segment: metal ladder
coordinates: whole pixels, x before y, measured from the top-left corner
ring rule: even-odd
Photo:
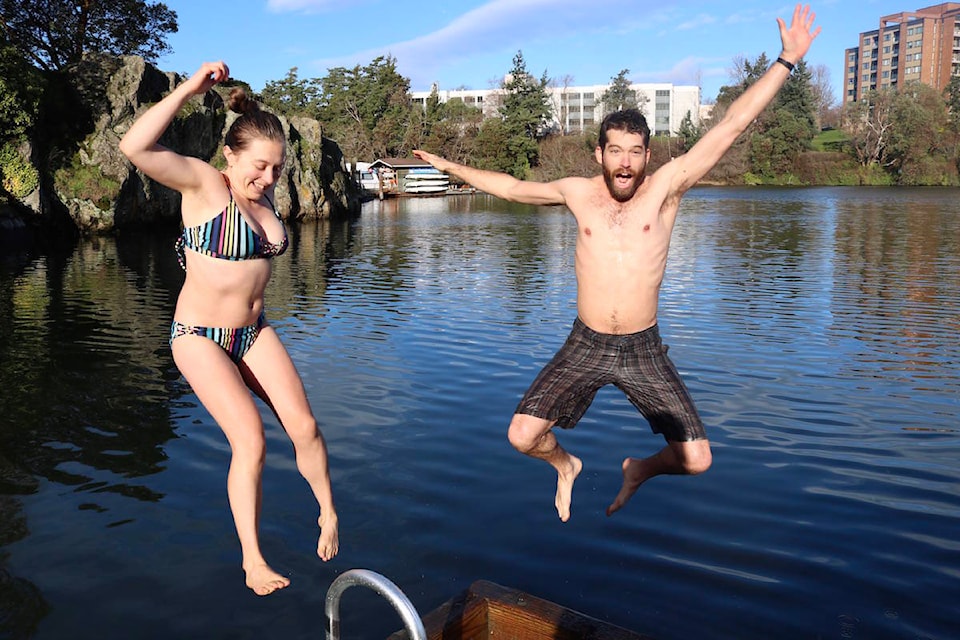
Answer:
[[[382,575],[373,571],[364,569],[351,569],[338,576],[330,585],[326,597],[325,610],[328,621],[326,640],[340,640],[340,625],[339,606],[341,597],[344,591],[353,586],[365,586],[377,592],[388,600],[401,617],[411,640],[427,640],[426,632],[421,619],[412,603],[394,583]]]

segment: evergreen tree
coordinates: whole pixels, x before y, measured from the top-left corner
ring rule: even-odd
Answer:
[[[702,123],[698,122],[694,125],[691,112],[688,110],[682,119],[678,128],[678,137],[682,138],[684,151],[689,150],[702,136],[704,132]]]
[[[603,116],[613,112],[631,108],[638,109],[643,113],[645,104],[649,99],[645,96],[638,97],[636,91],[630,88],[630,82],[627,78],[630,69],[622,69],[617,75],[612,78],[610,87],[600,96],[600,100],[603,105]]]
[[[298,67],[293,67],[288,71],[287,75],[283,80],[267,82],[260,96],[261,101],[267,106],[279,113],[286,115],[301,115],[315,118],[319,109],[319,100],[321,88],[317,79],[307,80],[298,78]]]
[[[809,149],[812,141],[817,132],[817,107],[812,87],[812,75],[804,61],[800,60],[773,102],[761,115],[751,141],[751,161],[753,172],[770,178],[790,173],[795,160],[800,153]],[[756,73],[764,73],[767,67],[756,64],[752,70]]]
[[[794,161],[800,153],[808,149],[813,138],[817,132],[817,106],[812,85],[812,75],[805,62],[800,60],[775,99],[760,115],[744,136],[734,143],[734,149],[744,147],[747,151],[751,172],[769,178],[779,177],[792,171]],[[711,124],[718,122],[726,114],[726,109],[766,72],[771,64],[765,52],[752,61],[748,57],[735,60],[734,75],[738,83],[721,87],[711,118]]]
[[[412,116],[412,105],[409,94],[409,80],[396,72],[396,58],[379,56],[363,68],[358,65],[351,69],[340,67],[329,69],[328,75],[320,81],[319,108],[321,121],[327,126],[327,135],[338,142],[346,157],[372,159],[402,155],[404,134]]]
[[[773,107],[776,111],[782,109],[791,113],[806,131],[803,134],[804,142],[808,143],[817,133],[818,106],[813,88],[813,76],[806,62],[802,59],[796,63],[795,68],[778,94]]]
[[[503,125],[504,145],[497,151],[488,147],[487,151],[506,155],[506,159],[495,163],[501,165],[506,172],[518,178],[526,178],[531,168],[536,165],[539,149],[538,141],[546,134],[548,125],[552,118],[552,108],[547,89],[548,82],[546,71],[539,80],[534,79],[527,71],[522,52],[518,51],[513,60],[513,67],[501,87],[503,92],[500,116]]]

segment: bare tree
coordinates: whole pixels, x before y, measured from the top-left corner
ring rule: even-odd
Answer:
[[[554,112],[557,116],[561,134],[567,134],[567,124],[569,111],[568,92],[574,81],[574,76],[567,74],[564,75],[550,80],[549,87],[552,89],[560,89],[559,93],[551,92],[551,100]]]
[[[885,152],[893,125],[894,105],[897,91],[889,88],[870,92],[863,99],[844,105],[844,130],[849,137],[860,165],[864,167],[873,164],[886,164]]]
[[[739,54],[733,58],[730,69],[728,67],[728,75],[732,85],[740,85],[746,83],[750,75],[751,66],[746,56]]]
[[[819,64],[812,68],[811,87],[813,94],[816,111],[818,128],[822,128],[825,122],[829,120],[831,112],[836,104],[837,100],[830,82],[830,74],[828,66],[824,64]]]

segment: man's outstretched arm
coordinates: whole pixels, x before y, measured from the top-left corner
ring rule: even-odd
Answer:
[[[688,152],[660,169],[672,172],[670,192],[681,194],[694,185],[713,167],[747,128],[773,99],[786,81],[791,71],[785,64],[776,61],[763,75],[729,106],[723,119],[706,133]],[[811,12],[809,7],[798,4],[795,8],[789,29],[781,18],[777,18],[782,42],[782,50],[779,57],[791,65],[795,65],[807,52],[821,28],[813,29],[815,14]]]
[[[523,181],[504,173],[478,169],[455,163],[423,150],[414,150],[412,155],[429,163],[439,171],[453,175],[468,184],[484,192],[506,200],[538,205],[552,205],[565,204],[565,198],[562,191],[560,181],[547,183],[530,181]]]

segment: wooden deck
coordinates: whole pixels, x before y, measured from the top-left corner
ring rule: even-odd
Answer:
[[[422,617],[428,640],[651,640],[650,637],[598,620],[518,590],[512,589],[484,580],[475,581],[467,590]],[[403,630],[390,635],[388,640],[405,640],[410,636]]]

